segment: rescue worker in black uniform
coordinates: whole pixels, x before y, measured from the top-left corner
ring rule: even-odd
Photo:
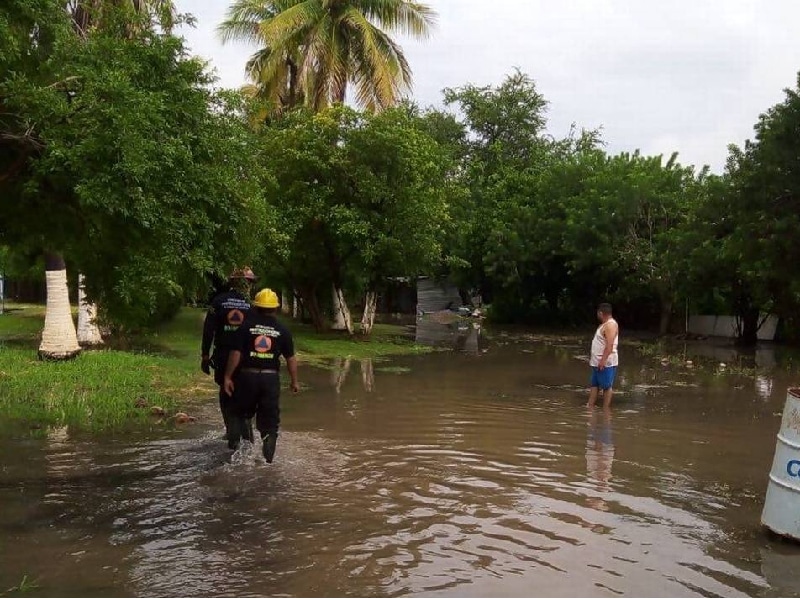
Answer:
[[[286,361],[290,378],[290,388],[295,394],[299,390],[296,360],[292,335],[287,328],[278,321],[275,315],[279,302],[277,295],[270,289],[263,289],[257,293],[252,302],[252,309],[244,323],[236,333],[225,374],[224,383],[225,391],[234,398],[233,413],[240,422],[255,416],[257,428],[262,438],[262,451],[267,463],[273,462],[280,422],[280,381],[279,372],[281,355]]]
[[[228,281],[228,290],[218,294],[212,300],[204,322],[201,355],[201,369],[205,374],[210,375],[210,369],[214,368],[214,379],[219,387],[219,404],[225,426],[229,449],[236,449],[241,435],[231,429],[230,409],[232,400],[224,391],[224,376],[234,335],[243,323],[250,309],[249,297],[252,284],[257,278],[249,267],[233,270]],[[211,351],[213,341],[213,354]]]

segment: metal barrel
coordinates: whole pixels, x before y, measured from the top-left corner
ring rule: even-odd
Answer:
[[[779,535],[800,541],[800,388],[790,388],[787,393],[787,399],[784,409],[768,486],[761,521],[763,525]]]

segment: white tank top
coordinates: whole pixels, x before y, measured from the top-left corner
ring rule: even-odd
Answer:
[[[604,327],[608,324],[617,322],[612,318],[605,323],[600,325],[597,330],[592,341],[590,357],[590,366],[597,367],[606,347],[606,340],[604,334]],[[618,354],[618,345],[619,335],[617,331],[613,344],[612,350],[607,359],[606,366],[612,367],[617,366],[619,361]]]

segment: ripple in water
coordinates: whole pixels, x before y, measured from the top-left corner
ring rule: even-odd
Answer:
[[[279,439],[275,463],[265,465],[258,440],[231,455],[219,434],[132,443],[71,441],[64,433],[53,435],[2,476],[3,538],[14,543],[0,546],[0,559],[14,575],[36,565],[46,593],[162,596],[367,595],[511,596],[564,595],[758,595],[793,592],[787,575],[800,553],[777,549],[755,527],[762,497],[760,489],[774,446],[773,422],[754,414],[726,412],[711,397],[704,400],[717,421],[713,428],[693,406],[675,400],[675,389],[637,380],[632,369],[630,400],[622,400],[611,418],[585,412],[583,390],[546,382],[534,387],[527,363],[509,367],[507,360],[492,367],[501,380],[525,382],[500,393],[488,392],[484,374],[450,373],[445,362],[434,379],[403,374],[378,374],[365,390],[360,379],[336,381],[338,392],[321,387],[285,409],[287,429]],[[681,394],[704,394],[704,388],[681,387]],[[750,448],[731,440],[762,438]],[[749,403],[748,410],[759,411],[763,403]],[[564,368],[555,358],[551,370]]]

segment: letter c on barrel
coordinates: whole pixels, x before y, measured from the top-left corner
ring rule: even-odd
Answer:
[[[796,478],[800,478],[800,460],[789,460],[786,469],[789,476]]]

